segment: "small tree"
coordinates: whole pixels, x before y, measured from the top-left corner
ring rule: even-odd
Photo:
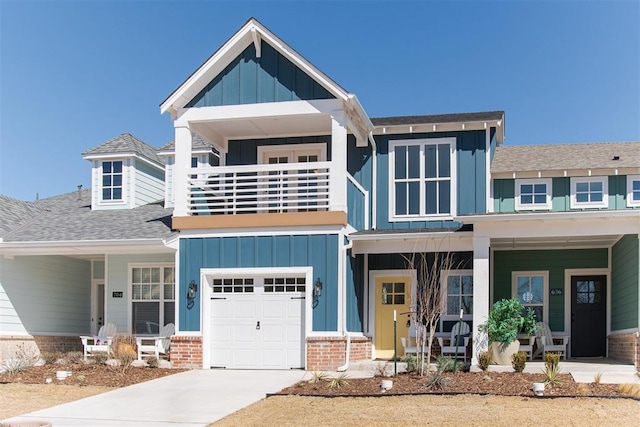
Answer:
[[[414,253],[410,256],[405,256],[408,270],[415,270],[417,276],[416,299],[411,315],[411,319],[416,329],[416,345],[418,353],[417,361],[419,374],[424,376],[424,366],[431,361],[431,350],[437,325],[442,314],[443,302],[443,293],[440,285],[441,271],[452,270],[456,268],[454,255],[448,252],[431,254],[423,253]]]

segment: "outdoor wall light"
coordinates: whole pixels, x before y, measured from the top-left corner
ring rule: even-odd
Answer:
[[[195,298],[196,293],[198,289],[198,287],[194,280],[193,280],[189,283],[187,293],[187,299],[192,300]]]
[[[316,299],[320,297],[322,292],[323,284],[320,278],[317,278],[314,284],[313,291],[313,298]]]

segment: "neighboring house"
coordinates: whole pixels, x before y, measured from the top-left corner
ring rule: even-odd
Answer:
[[[1,299],[0,340],[71,336],[96,330],[95,314],[104,311],[103,321],[115,323],[122,332],[143,333],[144,325],[177,324],[170,351],[174,365],[196,367],[337,369],[352,361],[392,357],[394,309],[399,317],[397,339],[408,334],[407,320],[415,299],[417,272],[408,270],[406,257],[413,253],[453,253],[456,268],[442,273],[444,312],[437,333],[446,334],[462,314],[478,338],[477,328],[486,318],[492,301],[519,296],[554,332],[571,334],[569,356],[609,356],[632,364],[638,361],[640,246],[640,142],[505,147],[503,111],[370,119],[356,98],[252,18],[160,105],[174,119],[175,141],[155,150],[126,134],[83,154],[93,165],[92,202],[78,205],[73,193],[63,197],[74,210],[48,200],[30,203],[4,199],[0,208]],[[487,344],[474,339],[473,358]],[[27,302],[47,309],[31,312]],[[148,203],[162,199],[165,207]]]

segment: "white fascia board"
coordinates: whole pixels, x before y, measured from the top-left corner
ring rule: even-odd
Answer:
[[[500,128],[502,120],[485,120],[481,121],[457,122],[424,123],[412,124],[384,125],[376,125],[373,131],[373,135],[394,134],[421,133],[427,133],[449,131],[456,131],[483,130],[489,127],[493,127]]]
[[[152,239],[115,240],[103,241],[94,240],[84,241],[56,241],[4,242],[0,244],[0,254],[13,255],[83,255],[94,252],[104,254],[150,253],[174,253],[175,249],[165,245],[165,240],[158,238]]]
[[[92,161],[93,160],[110,160],[115,159],[134,158],[143,162],[151,166],[164,170],[164,166],[162,163],[158,163],[136,153],[132,152],[126,152],[122,153],[118,153],[104,154],[95,154],[83,156],[84,159]]]
[[[491,174],[493,179],[519,179],[546,178],[569,177],[609,176],[624,175],[631,175],[640,173],[640,167],[634,168],[603,168],[579,169],[547,170],[510,171],[506,172],[492,172]]]
[[[452,238],[463,238],[467,237],[471,238],[473,236],[473,232],[467,231],[462,232],[452,231],[450,232],[427,232],[405,233],[374,234],[367,234],[355,235],[353,234],[346,236],[349,240],[356,241],[371,241],[394,240],[404,240],[427,239],[442,240]]]
[[[209,148],[192,148],[192,154],[209,154],[213,153],[213,147]],[[175,156],[175,150],[165,150],[157,152],[158,156],[165,156],[163,157],[171,156]]]
[[[182,110],[174,125],[175,127],[188,126],[192,123],[233,120],[241,120],[255,118],[260,118],[286,116],[297,116],[319,114],[329,114],[334,111],[343,109],[343,104],[340,100],[332,99],[325,100],[292,101],[234,105],[204,107],[185,109]]]
[[[395,239],[369,240],[353,240],[353,254],[403,253],[444,252],[458,252],[473,251],[473,237],[471,232],[462,232],[452,236],[451,234],[444,236],[419,237],[399,236]]]
[[[458,216],[454,217],[454,221],[467,224],[488,223],[494,222],[499,223],[506,221],[519,221],[536,220],[540,221],[566,219],[575,220],[599,218],[605,219],[620,218],[631,218],[635,217],[640,219],[640,211],[627,209],[628,210],[598,210],[580,211],[532,213],[519,213]]]
[[[214,78],[250,44],[254,43],[254,37],[261,38],[286,58],[305,72],[313,79],[339,99],[346,101],[349,94],[335,82],[301,56],[297,52],[254,19],[252,19],[240,29],[177,89],[160,105],[162,114],[168,111],[174,116]]]

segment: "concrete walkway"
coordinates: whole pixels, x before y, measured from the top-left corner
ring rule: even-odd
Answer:
[[[247,370],[193,370],[142,383],[9,419],[4,421],[47,421],[56,427],[71,426],[181,426],[205,426],[264,398],[266,394],[276,392],[303,379],[307,373],[301,370],[279,371]]]

